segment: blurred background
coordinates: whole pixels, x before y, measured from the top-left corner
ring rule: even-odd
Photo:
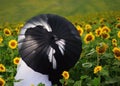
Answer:
[[[48,13],[52,13],[67,17],[69,16],[80,15],[94,14],[95,13],[109,12],[113,11],[112,12],[120,11],[120,0],[0,0],[0,23],[3,22],[18,22],[25,21],[34,16],[39,14]]]

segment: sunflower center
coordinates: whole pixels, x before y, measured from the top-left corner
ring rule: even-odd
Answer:
[[[105,32],[109,32],[107,28],[106,28],[102,31]]]
[[[117,28],[120,28],[120,24],[119,25],[118,23]]]
[[[91,41],[92,40],[92,36],[88,36],[87,39],[87,41]]]
[[[96,71],[100,71],[100,68],[97,68]]]
[[[17,58],[16,63],[19,63],[19,60]]]
[[[9,34],[9,31],[5,31],[5,34]]]
[[[103,33],[102,36],[103,38],[107,38],[109,36],[107,34]]]
[[[3,86],[3,83],[4,82],[0,81],[0,86]]]
[[[115,53],[116,56],[119,57],[120,57],[120,51],[116,50]]]
[[[2,67],[0,67],[0,70],[4,70],[4,68]]]
[[[118,41],[114,39],[113,42],[114,43],[116,43]]]
[[[100,32],[100,29],[97,33],[99,36],[101,31]]]
[[[11,46],[15,46],[15,42],[13,42],[12,41]]]
[[[68,74],[66,73],[65,72],[64,77],[68,77]]]
[[[81,33],[81,30],[78,30],[79,33]]]
[[[102,48],[99,48],[99,53],[104,53],[105,52],[105,48],[104,47],[100,47]]]

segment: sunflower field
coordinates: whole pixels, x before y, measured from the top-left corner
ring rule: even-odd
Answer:
[[[67,17],[70,21],[71,20],[76,27],[81,37],[83,45],[82,44],[82,49],[83,49],[79,60],[73,68],[68,71],[63,71],[62,75],[64,79],[60,79],[60,81],[63,85],[64,86],[120,86],[120,17],[119,12],[115,14],[111,14],[111,16],[105,15],[107,14],[91,15],[87,16],[83,18],[79,15]],[[23,27],[24,23],[19,23],[15,24],[8,22],[0,24],[0,86],[12,86],[15,81],[14,77],[16,73],[17,63],[18,65],[20,57],[17,46],[18,45],[17,40],[18,35],[21,28]],[[43,86],[41,83],[39,86]],[[33,86],[35,85],[30,85]]]

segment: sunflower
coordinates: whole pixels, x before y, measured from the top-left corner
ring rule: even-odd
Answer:
[[[102,28],[102,32],[106,32],[109,33],[111,31],[110,28],[106,27],[108,26],[103,26]]]
[[[112,39],[112,44],[115,43],[117,43],[117,40],[116,39]]]
[[[83,30],[78,24],[77,27],[76,27],[80,35],[81,37],[83,33]]]
[[[102,32],[101,35],[102,38],[106,39],[110,38],[110,34],[106,32]]]
[[[4,30],[4,34],[7,36],[11,36],[11,32],[10,29],[6,28]]]
[[[114,55],[116,59],[120,60],[120,48],[116,47],[114,47],[113,50]]]
[[[0,72],[5,72],[6,70],[5,66],[2,64],[0,64]]]
[[[120,32],[119,30],[117,34],[118,38],[120,38]]]
[[[20,29],[21,28],[25,25],[21,23],[22,24],[19,24]]]
[[[105,53],[108,47],[108,45],[104,43],[100,43],[100,45],[98,46],[96,46],[96,51],[98,54],[102,54]]]
[[[1,78],[0,79],[0,86],[5,86],[5,80]]]
[[[17,28],[15,28],[16,33],[19,34],[20,30]]]
[[[20,59],[19,57],[15,57],[13,60],[13,63],[16,65],[19,63]]]
[[[94,69],[94,74],[95,74],[101,71],[102,70],[102,66],[96,66]]]
[[[92,26],[90,24],[86,24],[85,26],[85,30],[89,33],[91,30]]]
[[[118,23],[117,25],[116,23],[116,28],[120,28],[120,23]]]
[[[16,48],[18,43],[17,42],[16,40],[10,40],[8,44],[11,49],[15,49]]]
[[[117,17],[116,19],[119,23],[120,21],[120,17]]]
[[[118,44],[116,43],[111,44],[114,46],[112,47],[117,47]]]
[[[112,43],[113,47],[117,47],[117,40],[116,39],[112,39]]]
[[[106,22],[106,19],[102,18],[100,19],[100,23],[102,23]]]
[[[93,32],[91,32],[87,34],[86,35],[84,38],[84,40],[86,44],[94,40],[95,40],[95,36],[91,33]]]
[[[3,39],[4,38],[0,36],[0,43],[2,43]]]
[[[101,34],[101,27],[99,27],[99,28],[95,30],[96,36],[97,37],[99,37]]]
[[[63,71],[62,76],[65,77],[63,78],[67,80],[68,78],[69,80],[69,72],[67,71]]]

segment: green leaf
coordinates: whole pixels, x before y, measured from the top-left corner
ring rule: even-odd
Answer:
[[[112,59],[113,57],[112,53],[105,53],[103,56],[105,57],[100,59]]]
[[[64,79],[61,79],[59,80],[61,84],[64,84]]]
[[[68,79],[67,82],[70,83],[74,83],[74,80],[70,79]]]
[[[82,80],[87,78],[89,76],[86,75],[84,75],[79,78],[82,79]]]
[[[37,85],[39,86],[44,86],[46,85],[41,83],[39,84]]]
[[[120,76],[116,76],[118,77],[110,78],[108,80],[107,79],[105,83],[108,84],[113,84],[117,82],[119,82],[120,84]]]
[[[99,77],[97,78],[95,77],[92,81],[92,86],[99,86],[100,84],[100,78]]]
[[[82,86],[81,83],[83,82],[79,81],[76,81],[74,85],[72,86]]]
[[[114,65],[120,66],[120,61],[118,59],[117,61],[115,60],[113,64]]]
[[[2,43],[0,43],[0,47],[4,47],[4,44]]]
[[[102,69],[100,72],[101,75],[104,76],[109,76],[109,74],[108,70]]]

